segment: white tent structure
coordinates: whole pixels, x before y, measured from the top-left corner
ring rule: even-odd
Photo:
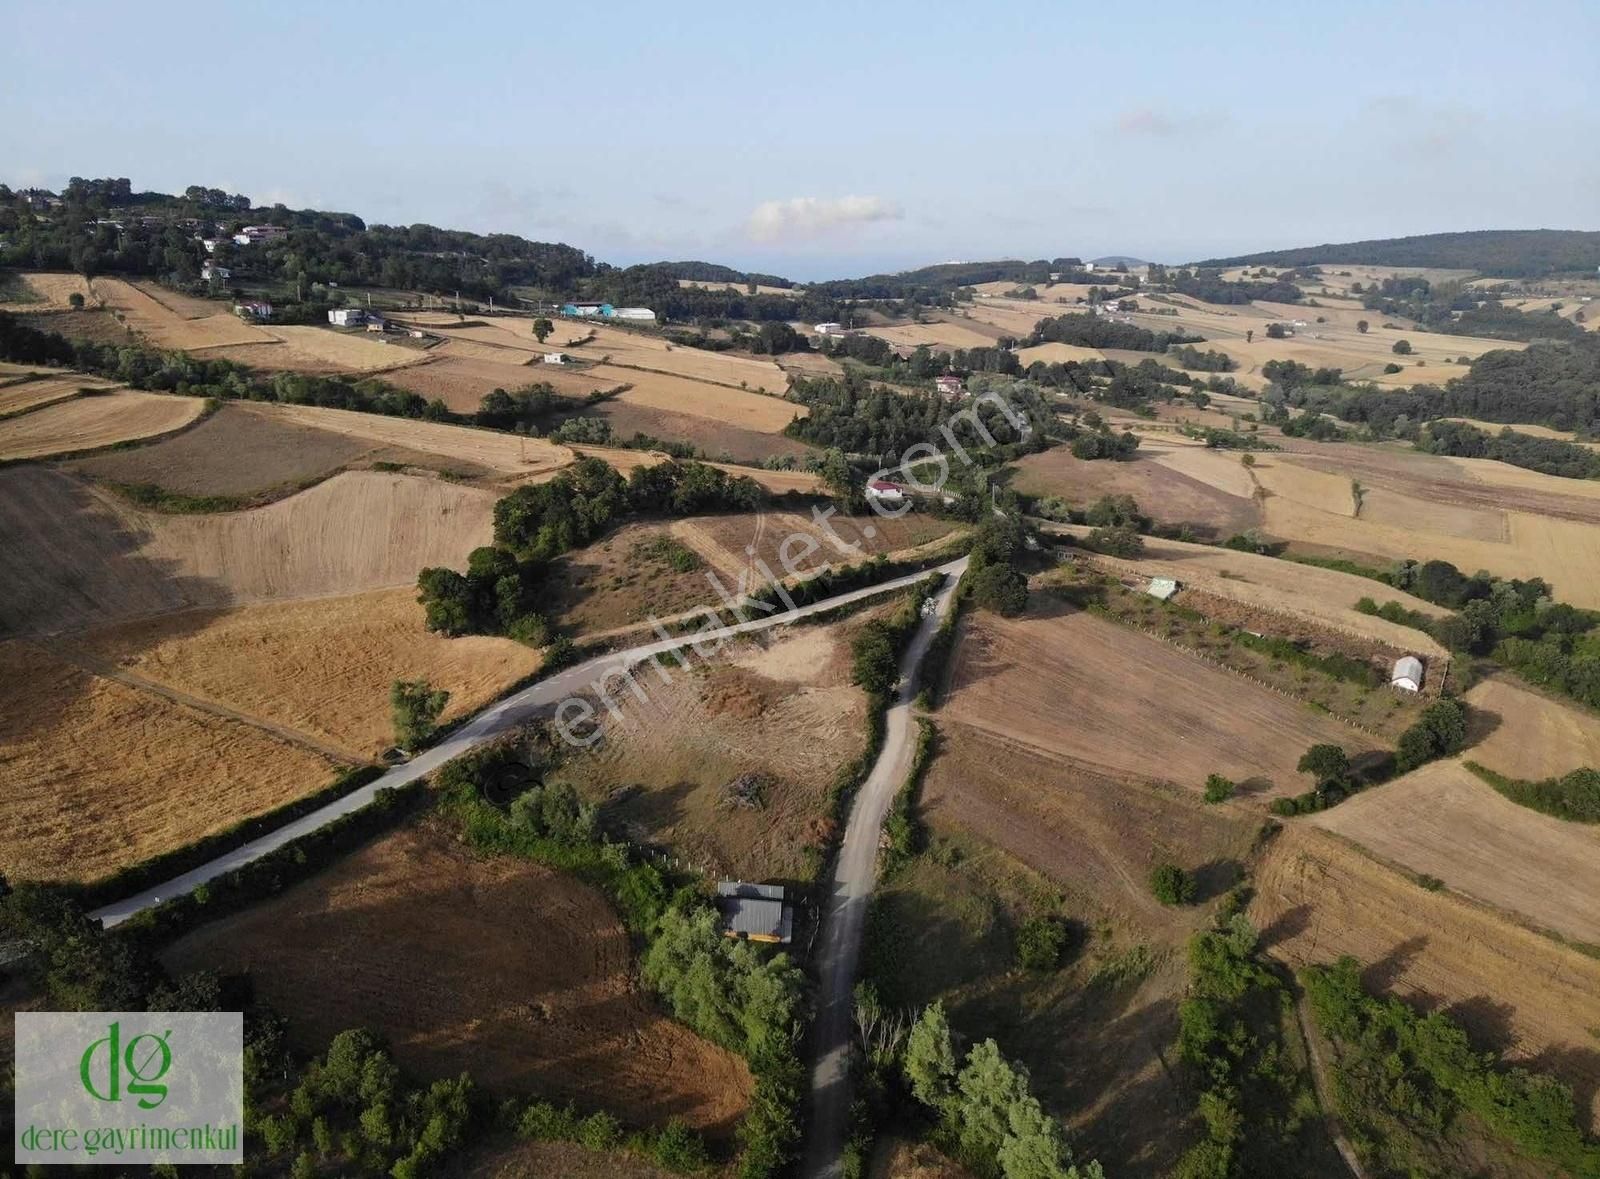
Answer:
[[[1412,692],[1420,691],[1424,678],[1424,666],[1421,660],[1414,656],[1406,655],[1395,662],[1391,675],[1391,686]]]

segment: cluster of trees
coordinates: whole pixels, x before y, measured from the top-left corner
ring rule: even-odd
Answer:
[[[965,590],[974,604],[1007,616],[1019,615],[1026,607],[1029,595],[1027,574],[1022,569],[1030,536],[1017,518],[989,516],[980,523],[972,536]]]
[[[1140,443],[1139,437],[1126,429],[1120,435],[1114,434],[1107,428],[1099,430],[1080,434],[1071,444],[1071,453],[1077,458],[1086,460],[1109,459],[1120,461],[1131,460]]]
[[[701,462],[675,460],[634,470],[627,480],[602,460],[590,456],[546,483],[522,486],[495,503],[495,544],[472,551],[465,574],[441,567],[424,568],[418,577],[419,600],[425,607],[428,628],[451,636],[478,633],[503,634],[528,643],[541,644],[549,631],[538,609],[543,572],[547,561],[601,537],[629,517],[752,510],[766,499],[762,487],[747,476],[733,476]]]
[[[1462,1026],[1443,1011],[1420,1015],[1398,999],[1369,996],[1361,982],[1361,963],[1347,955],[1332,966],[1306,966],[1299,975],[1318,1029],[1336,1044],[1334,1093],[1339,1114],[1368,1148],[1385,1173],[1406,1174],[1444,1173],[1457,1169],[1459,1157],[1445,1138],[1458,1114],[1470,1113],[1494,1138],[1566,1175],[1600,1177],[1600,1146],[1586,1139],[1571,1088],[1556,1079],[1519,1068],[1496,1068],[1494,1054],[1475,1049]]]
[[[1164,861],[1153,868],[1149,880],[1152,895],[1163,904],[1170,906],[1181,906],[1193,904],[1196,899],[1198,887],[1193,875],[1178,865]]]
[[[840,378],[796,380],[789,396],[808,408],[808,414],[793,421],[786,431],[797,439],[853,455],[865,455],[884,468],[897,468],[904,454],[914,446],[929,443],[943,450],[947,444],[943,431],[947,427],[965,451],[986,456],[991,447],[982,435],[985,430],[1003,453],[993,457],[1007,460],[1047,446],[1046,438],[1058,427],[1055,413],[1037,392],[1020,385],[1005,390],[1005,401],[1031,428],[1025,438],[994,399],[979,397],[953,414],[950,403],[933,393],[918,397],[875,385],[855,372]]]
[[[1236,257],[1203,261],[1200,266],[1223,268],[1245,265],[1298,266],[1344,263],[1401,268],[1466,269],[1493,276],[1535,276],[1564,271],[1585,271],[1592,274],[1600,263],[1600,232],[1549,230],[1451,232],[1272,251]]]
[[[1186,370],[1223,373],[1234,371],[1238,365],[1228,354],[1215,350],[1201,351],[1190,345],[1176,345],[1168,347],[1167,354],[1179,367]]]
[[[938,1120],[938,1135],[963,1164],[979,1175],[996,1179],[1101,1179],[1103,1173],[1097,1161],[1076,1165],[1059,1122],[1045,1112],[1031,1092],[1027,1068],[1006,1059],[992,1038],[979,1042],[961,1058],[942,1005],[936,1002],[923,1010],[906,1038],[902,1067],[904,1080],[916,1101]]]
[[[641,977],[660,993],[676,1017],[712,1041],[746,1057],[756,1082],[749,1110],[739,1129],[742,1151],[739,1167],[740,1179],[760,1179],[780,1173],[794,1157],[800,1134],[797,1115],[806,1076],[797,1049],[804,1031],[804,976],[785,954],[769,954],[747,941],[726,939],[719,930],[717,913],[707,905],[669,909],[662,919],[641,964]]]
[[[1160,353],[1167,352],[1170,346],[1203,342],[1203,337],[1164,332],[1158,333],[1140,327],[1085,313],[1070,313],[1040,321],[1024,343],[1025,347],[1054,342],[1097,348],[1109,348]]]
[[[1467,766],[1504,796],[1519,804],[1564,820],[1588,823],[1600,823],[1600,770],[1583,767],[1561,776],[1534,781],[1511,778],[1469,761]]]
[[[1293,1026],[1292,999],[1282,979],[1260,959],[1257,931],[1237,912],[1213,929],[1196,934],[1188,946],[1189,991],[1179,1008],[1178,1054],[1200,1091],[1196,1107],[1204,1136],[1182,1156],[1170,1174],[1177,1179],[1233,1179],[1237,1176],[1317,1173],[1323,1124],[1309,1075],[1286,1049],[1283,1028]]]
[[[1219,269],[1202,268],[1195,270],[1181,269],[1167,272],[1167,280],[1175,292],[1213,304],[1249,304],[1253,299],[1279,303],[1298,303],[1303,297],[1303,292],[1294,283],[1280,279],[1265,281],[1229,281],[1222,278]]]
[[[1600,478],[1600,454],[1586,447],[1557,439],[1540,437],[1503,428],[1498,434],[1491,434],[1466,423],[1441,420],[1431,422],[1418,439],[1418,448],[1430,453],[1466,457],[1488,458],[1555,476],[1584,479]]]
[[[1376,761],[1361,773],[1357,773],[1343,747],[1327,742],[1310,746],[1297,763],[1297,770],[1312,777],[1314,789],[1299,796],[1274,799],[1271,810],[1280,815],[1308,814],[1328,808],[1370,784],[1408,772],[1436,758],[1454,755],[1464,747],[1468,722],[1467,706],[1452,697],[1438,699],[1424,708],[1416,722],[1403,731],[1393,754]]]
[[[1333,366],[1314,369],[1293,360],[1269,360],[1262,366],[1262,375],[1269,381],[1274,382],[1286,391],[1297,389],[1302,385],[1335,386],[1342,384],[1342,370]]]
[[[454,1079],[438,1079],[425,1087],[408,1084],[386,1046],[370,1031],[355,1028],[336,1035],[323,1056],[311,1061],[288,1091],[283,1111],[261,1118],[256,1129],[267,1160],[286,1161],[294,1179],[336,1171],[391,1175],[396,1179],[415,1179],[428,1174],[465,1144],[475,1123],[483,1120],[488,1104],[465,1073]]]
[[[890,616],[871,620],[859,629],[852,641],[852,682],[861,687],[876,703],[887,703],[899,678],[899,658],[907,642],[919,624],[919,608],[924,596],[918,594]]]

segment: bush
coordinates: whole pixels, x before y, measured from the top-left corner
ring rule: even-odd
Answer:
[[[1085,545],[1094,551],[1110,556],[1124,558],[1137,558],[1144,553],[1144,541],[1142,536],[1129,525],[1093,528],[1085,540]]]
[[[392,685],[390,697],[395,727],[397,745],[410,752],[425,744],[434,734],[437,722],[450,697],[450,692],[433,689],[426,680],[412,681],[396,680]]]
[[[1213,773],[1206,780],[1204,794],[1204,801],[1213,804],[1222,802],[1232,797],[1236,790],[1236,784],[1231,780],[1219,774]]]
[[[1408,340],[1400,339],[1395,342],[1392,347],[1392,353],[1399,355],[1410,355],[1413,351],[1412,346]]]
[[[1060,963],[1068,941],[1068,931],[1064,924],[1055,917],[1046,916],[1027,919],[1019,928],[1016,937],[1016,955],[1019,965],[1028,969],[1042,971],[1054,970]]]
[[[1150,877],[1150,886],[1153,894],[1161,903],[1171,906],[1188,905],[1193,903],[1197,894],[1197,885],[1192,875],[1181,867],[1170,863],[1163,863],[1156,866]]]

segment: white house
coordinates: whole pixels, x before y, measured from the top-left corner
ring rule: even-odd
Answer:
[[[1418,657],[1406,655],[1395,662],[1391,675],[1391,686],[1412,692],[1420,692],[1424,679],[1424,665]]]
[[[214,278],[220,281],[225,281],[231,278],[231,270],[209,261],[203,265],[201,272],[202,279],[209,282]]]
[[[815,334],[822,336],[841,336],[845,334],[845,330],[842,324],[835,322],[817,323],[814,328]]]
[[[567,358],[563,352],[551,352],[543,355],[543,363],[553,365],[563,365],[567,363]]]
[[[903,502],[907,498],[904,489],[898,485],[884,480],[873,480],[868,483],[865,491],[866,499],[887,503],[898,504]]]
[[[639,307],[620,307],[613,310],[612,318],[648,322],[655,322],[656,314],[652,309]]]
[[[343,327],[359,326],[366,321],[367,315],[363,309],[357,308],[335,308],[328,311],[328,320],[330,324]]]

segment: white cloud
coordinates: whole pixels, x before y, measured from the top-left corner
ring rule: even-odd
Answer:
[[[849,226],[902,219],[905,213],[896,203],[877,196],[845,196],[834,199],[803,197],[763,202],[750,214],[746,231],[753,240],[765,242],[790,241],[817,237]]]

